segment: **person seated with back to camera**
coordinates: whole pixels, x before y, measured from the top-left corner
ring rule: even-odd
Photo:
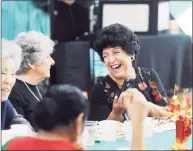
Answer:
[[[158,112],[154,113],[155,108],[160,110],[164,110],[164,108],[167,104],[167,95],[165,90],[163,86],[157,73],[152,69],[143,68],[136,65],[136,61],[137,57],[140,47],[138,36],[131,31],[130,29],[123,25],[116,23],[103,28],[98,32],[94,45],[94,49],[99,55],[101,59],[105,64],[109,72],[107,76],[103,77],[99,77],[97,83],[93,87],[90,102],[90,111],[89,120],[95,120],[99,121],[104,120],[113,120],[122,121],[127,118],[124,115],[126,107],[122,104],[118,94],[121,94],[121,89],[125,79],[130,79],[129,81],[132,88],[138,89],[144,96],[149,103],[151,107],[149,114],[149,116],[165,116]]]
[[[18,70],[22,59],[21,52],[21,48],[15,43],[14,42],[3,39],[2,40],[2,56],[1,83],[1,130],[7,130],[11,128],[11,125],[18,124],[24,124],[28,126],[30,128],[29,129],[33,130],[29,122],[16,112],[16,111],[8,99],[8,97],[14,84],[16,79],[15,76],[16,71]]]
[[[50,77],[50,70],[51,66],[55,63],[51,56],[50,56],[53,51],[54,43],[48,36],[46,36],[39,32],[33,31],[28,31],[30,32],[25,32],[19,33],[16,37],[14,41],[21,47],[22,51],[22,55],[23,59],[21,63],[20,67],[16,74],[16,82],[13,88],[9,97],[9,99],[18,113],[22,115],[30,122],[33,128],[37,131],[36,127],[33,121],[33,113],[35,109],[36,104],[40,101],[42,100],[42,92],[38,89],[38,84],[45,79]]]
[[[34,110],[35,117],[35,121],[39,129],[36,135],[32,136],[15,138],[6,143],[6,145],[2,146],[2,150],[82,150],[84,149],[80,143],[80,139],[84,129],[85,120],[87,120],[88,113],[89,109],[89,105],[81,90],[74,86],[68,85],[54,85],[49,88],[44,97],[42,101],[38,103],[35,112]],[[147,101],[143,95],[138,90],[134,89],[129,89],[121,94],[122,102],[126,107],[128,115],[131,120],[132,128],[132,137],[131,150],[136,149],[144,149],[144,127],[143,129],[144,120],[147,115],[149,109],[149,105],[147,105]]]

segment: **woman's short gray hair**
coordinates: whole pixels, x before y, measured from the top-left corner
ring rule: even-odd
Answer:
[[[15,39],[16,43],[21,46],[22,52],[23,60],[21,64],[20,68],[17,72],[18,76],[20,74],[26,73],[29,69],[29,65],[28,64],[30,63],[34,65],[39,65],[43,59],[47,57],[53,52],[53,48],[55,44],[48,36],[46,36],[39,32],[34,31],[31,31],[27,32],[23,32],[17,35],[17,36]]]
[[[15,66],[15,72],[19,70],[22,59],[22,51],[19,45],[18,46],[15,42],[4,39],[2,39],[2,59],[7,58],[13,59]]]

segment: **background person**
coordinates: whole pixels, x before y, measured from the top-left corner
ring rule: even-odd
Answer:
[[[9,97],[10,100],[17,112],[22,115],[30,122],[32,126],[36,129],[35,124],[33,121],[33,113],[38,102],[42,101],[42,94],[38,88],[37,85],[42,81],[45,79],[50,77],[50,70],[51,66],[55,63],[51,56],[50,56],[53,51],[54,43],[49,37],[44,35],[41,33],[35,31],[31,31],[27,32],[19,33],[15,39],[16,43],[21,47],[22,51],[22,55],[23,59],[21,63],[20,67],[16,74],[16,82],[13,88]]]
[[[21,49],[18,45],[13,42],[3,39],[2,40],[2,56],[1,83],[1,130],[6,130],[11,128],[11,125],[16,124],[24,124],[28,125],[31,130],[31,127],[28,121],[23,118],[22,116],[17,113],[8,99],[8,97],[15,82],[15,74],[17,70],[18,70],[22,59],[21,54]]]

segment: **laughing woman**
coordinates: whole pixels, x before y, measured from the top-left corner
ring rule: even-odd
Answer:
[[[166,92],[163,87],[159,77],[157,73],[153,70],[139,67],[135,65],[136,58],[140,48],[138,36],[134,34],[131,30],[124,26],[120,24],[113,24],[102,29],[98,34],[95,43],[95,50],[100,55],[101,59],[105,64],[109,72],[108,76],[98,78],[98,82],[94,86],[92,92],[90,103],[90,113],[89,120],[98,120],[98,121],[107,119],[112,120],[123,121],[124,117],[124,113],[126,108],[121,102],[121,101],[117,96],[120,92],[125,79],[130,79],[130,83],[131,87],[139,90],[145,97],[150,103],[151,109],[149,115],[164,116],[158,113],[154,113],[154,109],[162,110],[164,109],[158,106],[166,106],[167,104],[166,98],[167,98]]]
[[[13,88],[9,98],[11,102],[15,108],[18,113],[22,115],[30,122],[32,126],[36,129],[35,124],[33,121],[33,113],[35,109],[36,104],[42,100],[42,95],[37,86],[39,83],[45,79],[50,77],[50,69],[53,64],[54,66],[54,61],[51,57],[50,55],[53,51],[54,43],[49,37],[44,35],[41,33],[33,31],[32,31],[21,33],[16,37],[15,42],[21,47],[22,51],[22,55],[23,59],[21,63],[20,67],[16,74],[16,82]]]

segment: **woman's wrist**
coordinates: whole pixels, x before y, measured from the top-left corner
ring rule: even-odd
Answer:
[[[144,149],[144,120],[135,120],[137,121],[133,121],[132,124],[132,139],[131,150],[140,150]]]
[[[149,103],[149,109],[150,107],[149,114],[153,117],[158,117],[156,118],[161,117],[166,117],[170,116],[170,113],[168,112],[166,107],[159,106],[155,104],[151,103]]]
[[[125,110],[120,111],[112,110],[111,112],[112,114],[120,117],[121,115],[122,117],[122,115],[124,111]]]
[[[108,120],[112,120],[121,121],[122,122],[123,121],[123,117],[122,114],[115,112],[112,110],[107,119]]]

